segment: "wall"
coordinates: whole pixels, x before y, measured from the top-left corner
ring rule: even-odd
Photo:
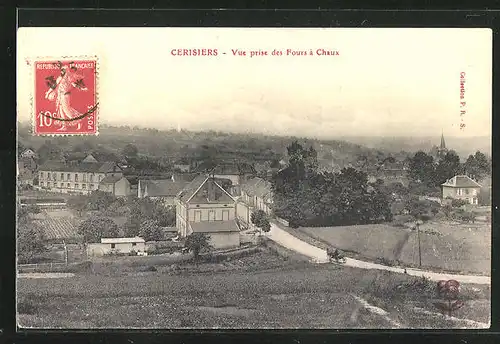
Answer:
[[[105,177],[104,173],[71,172],[57,171],[39,171],[39,186],[45,187],[54,192],[67,193],[69,192],[84,193],[98,189],[98,182]]]
[[[480,191],[480,188],[462,188],[462,195],[458,195],[458,192],[459,188],[455,188],[451,187],[443,186],[442,194],[444,199],[448,197],[450,197],[454,199],[459,199],[466,200],[470,203],[472,203],[472,199],[475,198],[477,199]],[[473,191],[474,189],[476,193],[474,196]],[[465,192],[468,191],[468,194]]]
[[[214,221],[231,220],[235,219],[235,215],[236,211],[234,203],[228,203],[226,207],[224,204],[197,204],[200,206],[196,208],[196,205],[189,205],[188,214],[188,221],[192,221],[194,222],[198,220],[203,221]],[[201,219],[195,217],[198,211],[201,215]],[[223,218],[223,212],[227,213],[227,218]],[[213,218],[209,218],[211,212],[213,212],[214,216]]]
[[[239,232],[220,232],[218,233],[207,233],[210,237],[210,244],[216,249],[220,249],[227,248],[236,247],[240,246],[240,236]]]
[[[129,196],[131,193],[130,188],[130,184],[126,178],[123,178],[121,179],[115,183],[115,187],[114,194],[116,196]]]

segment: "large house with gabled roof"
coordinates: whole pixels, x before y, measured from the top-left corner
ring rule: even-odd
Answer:
[[[478,204],[478,197],[482,186],[467,175],[457,175],[444,182],[446,183],[441,184],[442,190],[442,196],[443,200],[448,198],[465,200],[470,204]]]
[[[210,244],[217,249],[235,247],[240,246],[240,238],[239,229],[236,219],[236,201],[230,193],[222,187],[218,178],[204,174],[200,174],[185,187],[176,197],[176,226],[181,237],[185,237],[193,233],[204,233],[208,235],[210,239]]]

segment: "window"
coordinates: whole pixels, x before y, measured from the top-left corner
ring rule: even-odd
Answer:
[[[47,177],[49,180],[51,175],[49,171],[47,174]]]
[[[59,186],[61,188],[63,188],[63,183],[60,183]]]
[[[75,181],[78,181],[78,175],[79,174],[75,173]]]
[[[468,195],[469,193],[469,189],[465,189],[465,194]]]
[[[78,189],[79,188],[79,184],[77,183],[75,183],[75,188]]]
[[[132,242],[132,246],[136,246],[136,245],[135,241],[133,244]]]
[[[44,186],[44,182],[42,182],[44,181],[40,182],[40,185],[43,187]]]
[[[67,181],[70,181],[71,179],[69,172],[66,177],[67,177]]]
[[[70,183],[67,183],[67,188],[70,188]]]
[[[86,174],[83,174],[83,182],[86,182]]]
[[[457,188],[457,195],[460,196],[463,194],[463,190],[459,188],[458,190]]]
[[[93,185],[92,183],[90,186],[91,189],[94,189],[95,187],[94,183]]]
[[[90,182],[93,182],[93,176],[94,175],[90,174],[89,179]]]
[[[51,182],[47,182],[47,185],[50,189],[51,185]]]
[[[85,189],[86,189],[87,184],[86,186],[86,184],[82,184],[82,188]]]
[[[115,249],[115,245],[113,242],[111,245],[111,249]]]
[[[60,180],[64,180],[64,173],[61,173],[60,176]]]
[[[472,195],[476,196],[477,194],[477,190],[476,189],[472,189]]]
[[[40,179],[43,179],[44,177],[44,172],[40,172]]]
[[[209,221],[215,221],[215,212],[214,210],[210,210],[209,213]]]

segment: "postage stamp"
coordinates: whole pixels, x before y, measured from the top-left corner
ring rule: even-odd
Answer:
[[[37,60],[33,62],[34,73],[33,112],[33,134],[38,135],[94,135],[98,133],[97,124],[98,98],[97,87],[97,59],[66,59]]]

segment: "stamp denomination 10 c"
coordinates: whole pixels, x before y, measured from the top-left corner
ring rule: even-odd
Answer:
[[[97,125],[98,103],[97,80],[98,74],[97,59],[70,59],[35,60],[32,65],[34,69],[34,79],[33,110],[34,122],[33,131],[35,135],[94,135],[98,133]]]

